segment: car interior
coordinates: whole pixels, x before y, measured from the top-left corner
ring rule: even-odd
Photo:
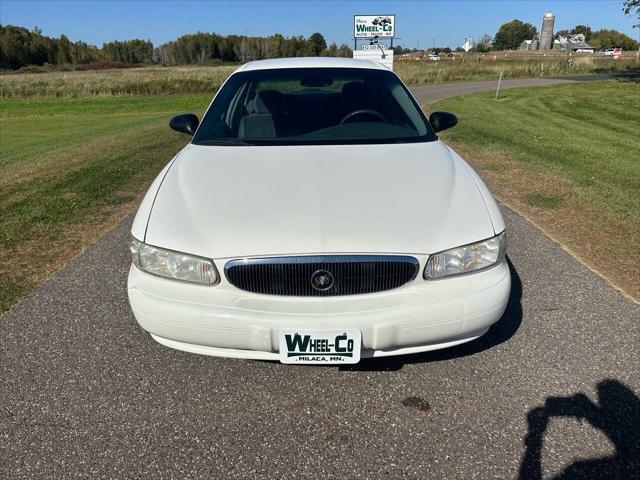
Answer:
[[[352,81],[344,84],[338,93],[307,90],[288,93],[270,89],[257,91],[251,88],[247,88],[247,100],[238,102],[235,111],[230,113],[227,125],[229,133],[237,132],[237,138],[273,138],[297,136],[327,128],[353,122],[408,122],[408,118],[402,119],[403,113],[394,100],[365,82]],[[310,116],[308,112],[317,112]]]
[[[301,78],[280,80],[271,78],[264,81],[247,81],[238,86],[210,133],[214,137],[245,139],[274,139],[309,136],[334,133],[342,128],[347,132],[353,132],[354,128],[343,128],[352,124],[379,124],[395,134],[416,135],[415,119],[411,120],[391,89],[384,82],[355,78],[335,79],[331,78],[305,77]],[[399,87],[395,94],[408,98]]]

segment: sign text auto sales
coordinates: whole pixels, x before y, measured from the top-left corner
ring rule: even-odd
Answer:
[[[354,38],[394,37],[395,21],[395,15],[358,15],[354,17]]]

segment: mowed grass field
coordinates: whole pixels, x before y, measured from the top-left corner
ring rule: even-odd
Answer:
[[[5,310],[85,248],[101,234],[131,211],[139,200],[140,195],[166,162],[188,141],[187,137],[168,129],[168,118],[176,112],[186,111],[203,112],[212,95],[196,95],[105,97],[49,99],[15,99],[2,101],[0,117],[0,310]]]
[[[499,198],[535,222],[586,262],[636,298],[640,300],[640,82],[610,80],[569,84],[548,87],[504,90],[497,102],[494,93],[482,93],[447,99],[430,106],[431,110],[446,110],[458,115],[460,125],[442,134],[442,138],[469,159]]]

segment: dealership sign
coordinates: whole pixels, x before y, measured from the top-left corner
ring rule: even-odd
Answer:
[[[354,38],[360,38],[389,37],[394,37],[395,21],[395,15],[359,15],[354,17]]]

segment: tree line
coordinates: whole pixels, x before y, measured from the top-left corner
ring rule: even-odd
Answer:
[[[351,57],[353,51],[346,45],[328,44],[322,34],[317,32],[306,38],[302,36],[286,37],[280,34],[263,37],[232,35],[225,36],[214,33],[200,33],[184,35],[172,41],[156,46],[149,40],[136,39],[107,42],[100,48],[81,41],[71,42],[65,35],[55,38],[42,35],[42,31],[35,27],[32,31],[20,26],[0,25],[0,69],[17,69],[32,65],[46,65],[86,64],[98,62],[118,62],[130,64],[160,64],[165,65],[202,64],[222,62],[242,62],[261,59],[285,57],[312,56],[332,56]]]
[[[30,31],[24,28],[9,25],[0,27],[0,68],[16,69],[28,65],[42,65],[46,63],[55,65],[73,63],[88,63],[96,61],[99,53],[97,48],[82,41],[72,42],[63,34],[58,38],[43,36],[40,30],[36,28]]]
[[[280,34],[263,37],[201,33],[183,35],[175,40],[156,46],[151,41],[138,39],[107,42],[100,48],[82,41],[71,42],[65,35],[55,38],[43,35],[40,29],[29,30],[23,27],[8,25],[0,25],[0,69],[18,69],[26,66],[84,64],[99,62],[116,62],[130,64],[153,64],[170,65],[244,62],[258,59],[307,56],[328,56],[351,57],[353,51],[346,45],[327,44],[323,35],[317,32],[306,38],[302,36],[286,37]],[[534,25],[515,19],[502,25],[494,36],[484,34],[473,49],[478,52],[487,52],[493,50],[517,50],[524,40],[532,39],[538,32]],[[621,47],[625,50],[638,50],[638,42],[619,31],[608,29],[593,31],[586,25],[576,25],[572,30],[559,30],[555,35],[563,35],[583,33],[588,44],[599,49]],[[626,0],[625,5],[632,13],[638,14],[638,0]],[[413,51],[396,45],[393,52],[397,54]],[[451,51],[446,47],[436,49],[445,52]]]

